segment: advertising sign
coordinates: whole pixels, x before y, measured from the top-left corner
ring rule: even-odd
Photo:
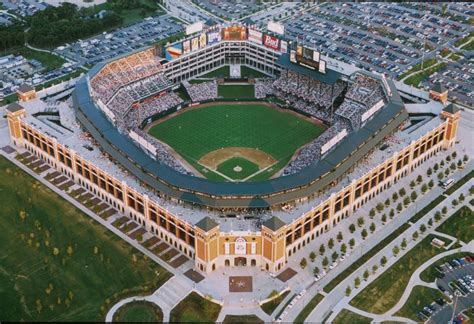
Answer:
[[[290,62],[295,63],[297,63],[296,54],[297,53],[293,50],[291,50],[290,55]]]
[[[199,37],[196,37],[191,40],[191,51],[195,51],[199,49]]]
[[[179,57],[183,54],[183,48],[182,43],[177,43],[165,48],[165,58],[169,61],[173,60]]]
[[[247,38],[246,35],[246,28],[243,26],[234,25],[236,26],[233,26],[227,27],[223,29],[223,39],[226,40],[244,40]]]
[[[265,34],[263,39],[264,45],[265,46],[272,49],[277,50],[279,49],[279,39],[275,37],[270,36],[266,34]]]
[[[185,40],[183,43],[183,54],[186,54],[191,52],[191,47],[190,40]]]
[[[262,44],[262,33],[258,31],[251,29],[249,29],[248,32],[248,40],[255,43],[260,44]]]
[[[202,48],[206,47],[207,45],[207,41],[206,34],[204,33],[202,33],[199,38],[199,47]]]
[[[320,60],[318,70],[320,73],[324,73],[325,75],[326,71],[326,61]]]
[[[280,42],[280,52],[285,53],[287,53],[287,42],[282,40]]]
[[[219,32],[211,32],[207,34],[207,41],[208,45],[211,45],[217,43],[221,41],[221,33]]]
[[[319,62],[320,58],[320,52],[314,51],[313,54],[313,61],[318,62]]]
[[[195,23],[190,25],[186,27],[186,35],[188,35],[202,31],[204,26],[203,22],[197,22]]]
[[[284,34],[284,27],[282,24],[271,21],[269,21],[267,25],[268,30],[276,33],[282,35]]]

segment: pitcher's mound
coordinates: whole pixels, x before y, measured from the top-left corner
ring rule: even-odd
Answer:
[[[242,167],[238,166],[235,166],[233,169],[233,171],[237,172],[241,172],[242,171]]]

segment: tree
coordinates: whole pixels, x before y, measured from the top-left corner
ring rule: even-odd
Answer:
[[[332,256],[332,260],[333,262],[336,261],[339,256],[337,252],[335,251],[333,252],[331,258]]]
[[[353,238],[349,240],[349,245],[351,248],[351,249],[355,246],[355,242],[354,238]]]
[[[452,204],[453,206],[457,206],[459,203],[457,199],[453,199]]]
[[[361,217],[360,216],[357,220],[357,223],[359,227],[362,227],[364,224],[364,219]]]
[[[380,213],[384,208],[385,207],[383,203],[379,202],[376,206],[377,211]]]
[[[411,201],[414,202],[417,198],[418,197],[416,191],[412,191],[410,195]]]
[[[403,238],[402,242],[401,243],[401,248],[404,249],[407,247],[407,242],[406,238]]]
[[[451,160],[451,156],[448,155],[445,160],[447,161],[445,162],[450,162]]]
[[[408,196],[404,198],[403,202],[405,206],[408,206],[409,205],[411,201],[410,196],[409,198]]]
[[[469,193],[470,195],[474,195],[474,186],[471,186],[469,189]]]
[[[406,194],[406,190],[403,188],[402,187],[399,191],[399,195],[402,197]]]
[[[454,160],[457,156],[457,154],[455,150],[451,155],[451,156]]]
[[[377,272],[378,268],[378,267],[375,263],[372,268],[373,275],[374,274]]]
[[[444,167],[445,164],[443,159],[440,163],[440,167]]]
[[[386,256],[383,256],[380,261],[380,263],[382,266],[383,267],[386,265],[387,261],[387,260]]]
[[[372,220],[373,218],[374,217],[376,213],[374,208],[372,208],[369,212],[369,216]]]
[[[345,289],[345,294],[347,297],[350,296],[351,292],[351,290],[350,286],[347,286],[346,291]]]
[[[443,172],[440,171],[437,176],[438,178],[438,180],[442,180],[444,177],[444,176]]]
[[[397,245],[393,247],[392,251],[394,256],[396,257],[398,254],[400,250],[398,246]]]
[[[450,165],[450,169],[454,171],[456,168],[456,166],[454,162],[453,161]]]
[[[369,227],[369,229],[371,232],[372,233],[375,231],[376,227],[375,223],[373,222],[372,222]]]
[[[420,228],[420,232],[423,233],[425,232],[427,228],[426,229],[426,225],[422,224],[421,223],[419,230]]]
[[[316,266],[317,267],[314,267],[313,271],[313,275],[316,276],[320,273],[320,269]]]
[[[418,175],[416,179],[417,183],[421,183],[422,181],[423,180],[421,175]]]
[[[390,200],[388,197],[385,201],[384,205],[385,203],[385,207],[386,205],[388,207],[390,204]]]
[[[444,170],[446,171],[444,172],[445,176],[448,176],[450,172],[448,168]]]
[[[67,248],[67,254],[70,256],[72,256],[73,252],[73,250],[72,246],[69,245]]]
[[[332,249],[334,246],[334,240],[332,237],[330,240],[329,238],[328,245],[329,249]]]
[[[354,224],[350,224],[349,229],[350,233],[354,233],[356,229]]]
[[[462,167],[463,163],[461,159],[459,159],[457,163],[457,167],[460,169]]]
[[[368,235],[367,230],[364,228],[361,233],[362,238],[365,239]]]
[[[438,171],[439,167],[438,163],[435,163],[433,167],[434,171]]]
[[[468,155],[465,154],[463,157],[463,162],[467,162],[469,160]]]
[[[410,187],[413,188],[417,185],[416,184],[414,180],[413,179],[410,183]]]
[[[21,221],[24,222],[24,219],[25,221],[27,215],[25,211],[21,210],[19,214]]]
[[[389,216],[392,220],[395,215],[395,212],[393,208],[392,208],[389,213]]]
[[[427,184],[423,184],[421,187],[421,191],[422,193],[426,193],[428,190],[428,186]]]
[[[397,192],[394,192],[392,196],[392,200],[395,202],[397,199],[398,201],[398,196]]]
[[[370,275],[368,270],[366,269],[363,274],[363,277],[365,281],[368,279],[369,275]]]
[[[58,248],[56,247],[54,247],[53,250],[53,255],[55,256],[59,255],[59,251],[60,252]]]
[[[343,240],[343,235],[341,231],[339,231],[336,237],[339,243],[340,242]]]
[[[419,236],[418,231],[415,231],[412,235],[413,242],[414,241],[416,241]]]
[[[302,258],[302,260],[300,262],[300,266],[303,270],[307,265],[307,261],[306,258]]]
[[[442,216],[440,211],[437,211],[434,216],[435,221],[438,222],[441,220]]]
[[[458,198],[460,202],[463,202],[465,199],[465,195],[464,197],[463,193],[461,193]]]
[[[361,282],[359,277],[356,277],[354,280],[354,284],[357,289],[360,285],[361,283]]]
[[[316,258],[316,255],[312,250],[309,255],[309,257],[312,263],[313,262],[314,262]]]
[[[401,203],[399,203],[396,208],[398,212],[401,212],[403,209],[403,207]]]
[[[321,244],[319,250],[320,254],[323,255],[324,255],[325,251],[325,247],[324,244]]]
[[[387,220],[387,218],[386,214],[383,214],[381,218],[382,223],[385,224]]]
[[[427,175],[430,176],[432,175],[433,171],[431,167],[430,166],[427,170]]]
[[[328,266],[329,262],[328,258],[326,257],[325,256],[322,262],[323,267],[326,268]]]
[[[340,248],[341,254],[345,254],[347,250],[347,247],[345,243],[343,243]]]
[[[433,188],[434,184],[434,181],[432,180],[431,179],[428,183],[428,187],[431,188]]]
[[[428,223],[427,223],[430,228],[433,224],[433,220],[431,217],[428,221]]]

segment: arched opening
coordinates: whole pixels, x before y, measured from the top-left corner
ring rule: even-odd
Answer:
[[[253,259],[251,261],[251,266],[254,266],[252,267],[256,266],[256,261],[257,260]]]
[[[245,257],[238,257],[234,259],[234,265],[237,266],[245,266],[247,265],[247,261]]]
[[[225,266],[230,266],[230,260],[226,259],[225,262]]]

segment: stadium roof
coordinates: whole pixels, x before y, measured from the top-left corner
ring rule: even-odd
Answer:
[[[21,84],[19,88],[18,87],[17,91],[23,93],[27,93],[27,92],[35,90],[32,86],[24,83],[22,84]]]
[[[444,91],[448,91],[447,90],[442,83],[438,82],[434,84],[432,90],[433,91],[440,94],[446,92]]]
[[[273,216],[273,217],[263,223],[262,225],[270,229],[275,232],[276,231],[282,227],[285,226],[285,223],[279,218],[275,216]]]
[[[443,111],[445,111],[451,114],[455,114],[456,113],[460,110],[458,106],[456,104],[452,103],[451,103],[448,105],[444,108],[443,107]]]
[[[290,60],[289,54],[283,54],[277,59],[276,64],[288,70],[293,71],[306,76],[310,77],[326,84],[334,85],[340,78],[342,74],[334,70],[330,69],[326,67],[326,73],[321,73],[318,71],[307,68],[296,63],[292,63]]]
[[[16,102],[13,103],[7,106],[6,110],[8,110],[8,111],[13,113],[14,112],[20,111],[21,110],[25,108]]]
[[[197,223],[195,225],[199,228],[206,232],[207,232],[214,228],[218,226],[218,225],[214,220],[209,217],[206,217],[202,219]]]

